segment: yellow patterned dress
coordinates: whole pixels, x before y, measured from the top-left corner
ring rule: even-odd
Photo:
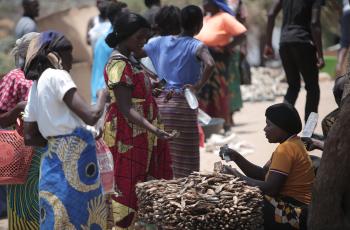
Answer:
[[[105,78],[112,100],[107,113],[103,136],[105,143],[109,146],[114,158],[116,186],[120,193],[119,195],[112,195],[109,201],[110,205],[109,216],[109,223],[117,229],[133,229],[137,208],[137,198],[135,192],[135,187],[136,183],[146,181],[148,177],[168,179],[172,179],[171,159],[167,142],[159,139],[153,134],[127,120],[118,108],[115,95],[113,90],[118,84],[122,84],[132,89],[132,107],[150,122],[156,126],[161,127],[160,121],[158,117],[158,107],[152,95],[151,83],[149,79],[138,65],[116,51],[114,51],[105,69]]]

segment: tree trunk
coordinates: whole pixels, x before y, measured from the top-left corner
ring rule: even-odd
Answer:
[[[327,138],[324,151],[321,162],[313,189],[312,200],[309,216],[309,229],[314,230],[343,230],[350,229],[350,96],[348,96],[343,100],[339,117],[331,129]]]

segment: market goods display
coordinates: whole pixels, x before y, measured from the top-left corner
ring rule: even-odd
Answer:
[[[217,173],[208,173],[196,172],[187,177],[169,181],[163,180],[156,180],[137,184],[136,192],[139,200],[139,208],[138,217],[140,221],[156,224],[164,229],[248,229],[260,229],[263,224],[262,205],[263,197],[259,189],[248,185],[234,176]]]

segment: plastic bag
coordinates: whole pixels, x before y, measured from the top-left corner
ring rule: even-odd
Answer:
[[[101,137],[100,139],[96,141],[96,151],[97,159],[99,167],[101,182],[103,189],[103,193],[106,194],[111,193],[115,193],[114,172],[114,165],[113,156],[107,145],[105,143]]]
[[[20,136],[16,130],[0,130],[0,150],[1,148],[0,157],[0,184],[24,184],[26,181],[31,163],[34,152],[31,147],[25,146],[24,141],[22,136]]]

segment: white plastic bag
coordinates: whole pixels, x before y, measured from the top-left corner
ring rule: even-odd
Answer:
[[[101,182],[103,189],[103,193],[106,194],[111,193],[115,193],[114,169],[114,165],[113,156],[109,148],[105,143],[101,137],[100,139],[96,141],[96,151],[97,159],[99,167]]]

